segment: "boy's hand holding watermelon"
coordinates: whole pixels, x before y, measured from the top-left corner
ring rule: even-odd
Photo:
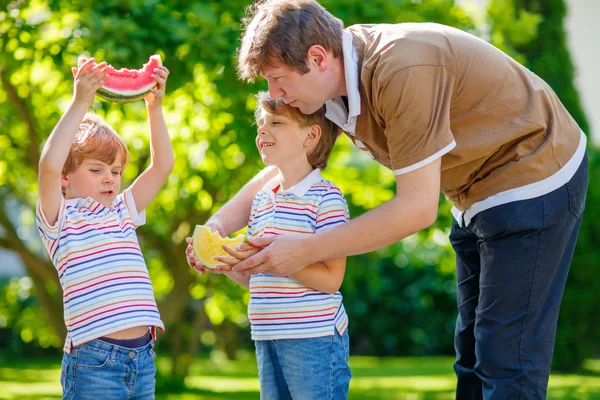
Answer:
[[[96,64],[94,59],[92,58],[79,65],[79,68],[73,67],[72,72],[75,79],[74,86],[74,103],[79,103],[88,108],[92,105],[96,93],[109,78],[109,76],[106,71],[108,66],[106,62]]]
[[[154,69],[154,73],[150,76],[155,79],[157,83],[155,87],[150,89],[148,93],[144,98],[147,106],[149,110],[154,107],[161,107],[163,98],[165,93],[166,85],[166,81],[168,77],[169,73],[168,69],[164,66],[161,66]]]

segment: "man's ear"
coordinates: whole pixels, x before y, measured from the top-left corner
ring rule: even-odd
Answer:
[[[322,130],[320,126],[316,124],[315,124],[310,127],[310,130],[307,135],[304,142],[304,147],[309,148],[311,148],[315,146],[321,138]]]
[[[329,59],[329,55],[327,51],[323,46],[319,45],[312,45],[307,52],[307,60],[308,64],[313,66],[319,70],[323,71],[327,69]]]

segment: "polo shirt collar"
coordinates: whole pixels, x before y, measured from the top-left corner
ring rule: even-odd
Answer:
[[[340,96],[326,101],[326,117],[335,123],[343,129],[345,125],[349,125],[361,113],[361,105],[359,88],[358,67],[358,58],[356,48],[353,43],[353,35],[348,31],[344,30],[342,33],[342,54],[344,62],[344,71],[346,83],[346,88],[348,95],[348,111],[345,110],[345,106]]]
[[[66,205],[76,208],[85,208],[93,210],[99,208],[97,207],[103,208],[107,208],[99,202],[88,196],[88,197],[84,198],[80,198],[66,199],[65,201]],[[117,203],[118,199],[116,197],[110,208],[114,208]]]
[[[295,196],[299,198],[304,197],[308,191],[314,184],[323,180],[321,173],[320,175],[320,170],[321,169],[317,168],[312,171],[299,182],[292,187],[286,190],[280,190],[276,193],[284,195],[285,194],[290,194]],[[265,184],[262,190],[268,194],[273,198],[275,197],[275,193],[273,191],[280,183],[280,176],[278,175]]]

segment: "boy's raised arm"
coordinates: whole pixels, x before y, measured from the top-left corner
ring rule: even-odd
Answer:
[[[96,91],[106,82],[109,76],[105,73],[106,63],[104,62],[90,68],[94,62],[93,58],[84,63],[79,69],[73,68],[72,72],[75,78],[73,99],[67,110],[53,130],[43,148],[39,163],[38,183],[39,187],[39,197],[42,210],[49,224],[54,225],[58,217],[62,197],[61,178],[62,170],[77,131],[88,109],[93,102]]]
[[[147,108],[150,131],[150,141],[151,163],[149,167],[139,176],[131,186],[131,190],[136,206],[137,212],[142,212],[158,193],[166,181],[174,165],[174,155],[169,134],[164,118],[162,110],[162,101],[165,93],[166,83],[169,73],[168,69],[163,66],[154,70],[154,77],[157,82],[157,86],[151,90],[145,98]]]

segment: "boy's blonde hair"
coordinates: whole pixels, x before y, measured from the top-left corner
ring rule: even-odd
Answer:
[[[237,67],[240,78],[253,82],[260,75],[264,66],[269,64],[271,56],[288,66],[302,74],[308,73],[307,56],[308,49],[313,45],[320,45],[337,57],[342,54],[342,39],[343,25],[342,21],[331,14],[315,0],[258,0],[246,9],[248,17],[243,20],[244,31],[238,53]]]
[[[267,91],[257,93],[257,106],[255,112],[255,119],[258,121],[263,110],[272,115],[282,115],[297,123],[303,128],[314,125],[318,125],[321,129],[321,136],[315,147],[307,153],[307,160],[313,168],[318,168],[322,169],[326,168],[329,156],[334,146],[336,140],[342,130],[334,123],[325,117],[325,107],[323,106],[313,114],[305,115],[298,109],[290,105],[284,103],[281,98],[273,100]]]
[[[68,174],[74,172],[82,163],[86,159],[95,159],[111,165],[120,154],[121,160],[121,164],[123,167],[129,162],[129,152],[127,146],[123,140],[103,119],[96,115],[87,113],[85,116],[72,143],[67,159],[63,167],[63,174]]]

